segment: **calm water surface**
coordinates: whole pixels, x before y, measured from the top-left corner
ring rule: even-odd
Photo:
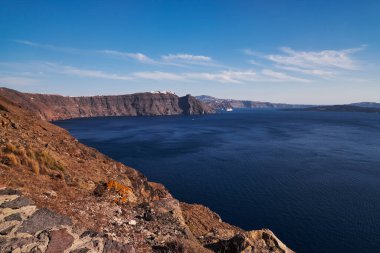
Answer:
[[[96,118],[61,121],[55,123],[65,128],[82,142],[97,149],[113,158],[141,171],[152,181],[163,183],[177,199],[191,203],[205,204],[221,215],[224,220],[248,230],[264,228],[269,228],[287,245],[298,252],[380,252],[380,114],[311,112],[259,111],[242,111],[230,113],[202,116],[138,117]]]

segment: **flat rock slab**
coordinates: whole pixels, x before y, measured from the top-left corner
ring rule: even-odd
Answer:
[[[11,232],[14,227],[16,226],[11,224],[9,226],[5,226],[2,228],[0,228],[0,235],[6,235]]]
[[[34,205],[34,202],[31,200],[22,196],[18,198],[4,203],[0,205],[1,208],[6,208],[17,209],[26,206],[30,205]]]
[[[20,197],[21,193],[18,191],[13,189],[6,188],[4,189],[0,189],[0,195],[19,195]]]
[[[34,238],[12,238],[9,240],[0,241],[0,252],[22,252],[20,251],[14,250],[17,249],[34,242]]]
[[[79,249],[75,249],[77,250],[70,251],[70,253],[86,253],[90,251],[90,249],[86,248],[81,248]]]
[[[22,221],[22,217],[21,217],[20,213],[15,213],[10,215],[5,217],[4,220],[7,221]]]
[[[44,208],[36,211],[35,213],[22,223],[21,227],[19,228],[17,232],[24,233],[34,234],[39,231],[52,228],[56,226],[63,225],[72,225],[71,219],[69,218],[53,212],[48,209]]]
[[[70,251],[70,253],[86,253],[90,251],[90,249],[86,248],[82,248],[78,249]]]
[[[103,251],[103,253],[135,253],[135,250],[133,246],[124,244],[116,241],[110,240],[106,240]]]
[[[63,253],[66,249],[70,248],[73,242],[74,242],[74,238],[72,235],[68,233],[66,229],[61,229],[57,230],[54,230],[49,233],[49,238],[50,240],[47,249],[44,253]]]

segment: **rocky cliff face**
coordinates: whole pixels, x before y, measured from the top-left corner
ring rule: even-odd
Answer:
[[[0,252],[157,252],[161,253],[174,252],[292,252],[268,230],[256,230],[248,232],[223,222],[219,216],[204,206],[181,203],[170,195],[164,186],[149,181],[139,172],[113,160],[94,149],[81,144],[65,130],[41,119],[33,110],[26,110],[11,101],[14,97],[0,97]],[[198,110],[190,106],[187,110]]]
[[[225,110],[229,108],[234,109],[274,109],[297,108],[303,108],[310,107],[310,105],[293,104],[275,103],[255,101],[244,100],[226,99],[215,98],[215,97],[204,95],[195,97],[200,101],[206,104],[212,108],[216,110]]]
[[[74,97],[68,97],[57,95],[35,94],[23,93],[6,88],[0,88],[0,96],[6,97],[25,108],[33,111],[43,119],[48,120],[55,120],[86,117],[113,116],[142,116],[165,115],[194,114],[203,114],[212,113],[213,109],[207,105],[201,102],[189,95],[183,97],[179,97],[173,94],[167,93],[140,93],[128,95],[108,96]]]

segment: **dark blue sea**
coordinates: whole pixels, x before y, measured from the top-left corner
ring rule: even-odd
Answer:
[[[253,110],[202,116],[132,117],[116,117],[79,119],[55,122],[63,127],[82,142],[97,149],[115,159],[141,171],[152,181],[163,183],[176,198],[186,202],[204,204],[220,214],[223,220],[247,230],[269,228],[288,246],[298,252],[366,252],[371,253],[380,252],[380,114],[360,113],[350,113]]]

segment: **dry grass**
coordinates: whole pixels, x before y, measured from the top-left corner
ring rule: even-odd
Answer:
[[[40,173],[40,168],[39,164],[36,160],[28,159],[28,167],[32,169],[33,172],[37,175],[41,174]]]
[[[23,165],[30,168],[36,175],[43,174],[47,173],[50,170],[55,170],[64,171],[64,165],[60,162],[55,159],[49,152],[45,150],[41,151],[34,151],[30,149],[22,147],[22,146],[18,147],[10,143],[7,143],[0,153],[1,162],[6,165],[10,166],[14,166]]]
[[[33,151],[29,149],[28,148],[26,152],[27,154],[27,155],[30,159],[35,160],[37,159],[34,151]]]
[[[38,152],[35,155],[38,161],[39,161],[40,167],[43,167],[48,170],[50,169],[53,170],[57,170],[64,171],[64,166],[58,161],[49,153],[45,150],[44,151]]]
[[[3,163],[9,166],[18,166],[20,163],[19,159],[12,153],[7,153],[2,156],[2,163]]]

